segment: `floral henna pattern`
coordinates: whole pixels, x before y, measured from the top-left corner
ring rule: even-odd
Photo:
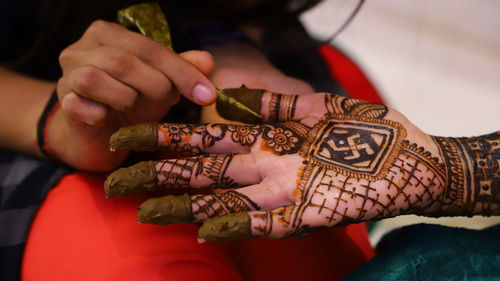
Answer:
[[[249,146],[253,145],[256,141],[261,132],[261,126],[257,125],[228,125],[227,130],[232,133],[231,134],[231,139],[236,143],[238,143],[244,146]]]
[[[222,124],[203,124],[203,125],[195,127],[193,131],[193,133],[201,136],[202,140],[202,146],[204,147],[208,147],[212,146],[218,141],[224,138],[227,130],[228,125]]]
[[[238,125],[216,124],[210,124],[194,125],[170,123],[166,123],[159,126],[159,134],[163,135],[164,142],[162,145],[168,146],[169,148],[176,144],[183,142],[186,143],[190,140],[193,135],[198,135],[201,139],[201,146],[204,148],[210,147],[215,145],[215,143],[221,140],[228,135],[230,136],[232,141],[243,146],[251,146],[256,142],[262,130],[261,125]]]
[[[159,128],[159,132],[167,139],[172,143],[178,143],[182,141],[186,141],[187,137],[191,136],[192,132],[192,125],[171,123],[171,124],[165,123],[167,124],[162,124]]]
[[[187,139],[189,130],[201,137],[201,146],[208,147],[223,139],[248,147],[260,142],[260,149],[273,153],[269,157],[290,156],[299,168],[295,181],[291,181],[293,204],[272,210],[254,212],[250,214],[251,227],[250,232],[253,236],[279,238],[290,235],[302,235],[318,227],[342,226],[351,223],[396,216],[402,214],[416,214],[429,216],[489,214],[494,215],[500,213],[499,190],[500,137],[498,132],[486,136],[474,138],[450,138],[430,137],[415,128],[396,112],[382,105],[326,94],[324,98],[324,104],[315,104],[319,112],[308,114],[300,112],[304,119],[299,121],[290,121],[273,125],[241,125],[209,124],[196,127],[171,126],[173,131],[166,136],[178,142]],[[235,182],[224,173],[232,159],[232,155],[206,157],[205,162],[175,162],[171,169],[162,174],[164,184],[169,184],[173,178],[184,187],[192,175],[203,175],[210,179],[213,187],[230,186]],[[223,195],[204,196],[194,197],[192,213],[204,218],[258,209],[251,199],[234,190]],[[273,95],[268,106],[270,119],[274,120],[295,117],[297,98]]]
[[[262,136],[264,140],[263,143],[264,149],[269,149],[278,155],[288,154],[292,154],[297,152],[301,146],[303,138],[299,136],[293,131],[285,127],[277,126],[270,126],[266,127]]]

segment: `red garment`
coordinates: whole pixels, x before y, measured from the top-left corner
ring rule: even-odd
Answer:
[[[351,58],[344,53],[332,46],[327,44],[319,46],[318,51],[325,61],[330,71],[330,73],[349,95],[349,97],[368,101],[376,103],[384,103],[375,87],[365,75],[363,72]]]
[[[368,241],[364,224],[357,224],[342,228],[327,229],[313,232],[306,239],[290,238],[280,240],[258,239],[198,244],[196,239],[198,226],[194,224],[162,226],[136,224],[136,207],[147,198],[135,196],[105,199],[103,189],[103,176],[78,173],[65,176],[49,194],[37,215],[28,238],[22,269],[22,281],[48,281],[119,280],[189,280],[218,281],[231,280],[268,281],[338,280],[375,255]],[[331,46],[324,45],[319,48],[320,53],[328,64],[332,75],[352,97],[382,103],[381,99],[373,86],[351,59]]]
[[[360,224],[342,228],[330,229],[314,232],[304,239],[292,238],[281,240],[259,239],[198,244],[196,239],[198,226],[194,224],[184,225],[156,226],[136,223],[136,207],[147,198],[134,196],[105,199],[103,189],[103,176],[77,173],[65,176],[49,194],[37,215],[28,238],[22,270],[22,280],[52,281],[115,280],[219,280],[254,280],[258,281],[301,280],[338,280],[373,256],[364,225]]]

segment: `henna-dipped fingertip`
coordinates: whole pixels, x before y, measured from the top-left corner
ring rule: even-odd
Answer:
[[[121,168],[111,173],[107,178],[104,185],[106,198],[117,196],[127,195],[138,191],[153,190],[158,187],[158,182],[156,170],[154,162],[150,161],[143,161],[126,168]]]
[[[263,121],[263,117],[259,114],[261,107],[261,100],[264,90],[258,89],[250,89],[242,85],[240,88],[217,90],[218,98],[216,102],[216,110],[222,117],[228,120],[238,121],[246,123],[260,123]]]
[[[147,223],[159,225],[180,224],[193,222],[194,218],[192,214],[191,205],[191,200],[189,195],[185,194],[180,196],[176,196],[168,195],[163,197],[153,198],[142,203],[138,209],[138,219],[139,223]]]
[[[125,127],[121,128],[111,136],[109,142],[111,150],[124,150],[147,151],[152,151],[158,148],[158,126],[156,122],[147,123],[139,124],[133,126]]]
[[[207,241],[220,241],[233,240],[251,237],[250,230],[250,216],[246,213],[243,212],[239,213],[231,214],[220,217],[217,217],[206,220],[200,228],[198,237]]]

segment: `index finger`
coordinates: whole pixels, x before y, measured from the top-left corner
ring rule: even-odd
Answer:
[[[207,105],[212,103],[216,100],[215,87],[205,75],[194,66],[175,53],[169,50],[159,43],[150,38],[141,34],[130,31],[120,25],[113,23],[100,20],[92,23],[83,36],[81,40],[69,48],[80,49],[89,49],[104,46],[110,46],[125,49],[135,55],[143,61],[162,72],[185,97],[194,102],[201,105]]]
[[[199,154],[203,152],[212,153],[249,153],[253,145],[257,143],[264,127],[260,125],[205,124],[199,125],[176,123],[146,123],[122,128],[112,135],[110,139],[110,146],[111,150],[121,150],[152,151],[162,149],[166,149],[193,154]]]

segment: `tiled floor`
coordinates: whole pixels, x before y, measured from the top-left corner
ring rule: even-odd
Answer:
[[[388,103],[403,113],[414,123],[428,133],[445,136],[459,136],[476,135],[500,130],[500,1],[492,0],[397,0],[380,0],[376,1],[366,1],[351,25],[332,42],[339,46],[352,56],[366,71]],[[356,5],[359,0],[325,0],[312,10],[303,16],[303,21],[314,36],[323,39],[334,33]],[[413,217],[400,217],[382,221],[372,234],[373,241],[377,240],[383,233],[399,225],[423,221],[469,227],[481,228],[494,223],[500,223],[500,217],[484,218],[424,219]]]

